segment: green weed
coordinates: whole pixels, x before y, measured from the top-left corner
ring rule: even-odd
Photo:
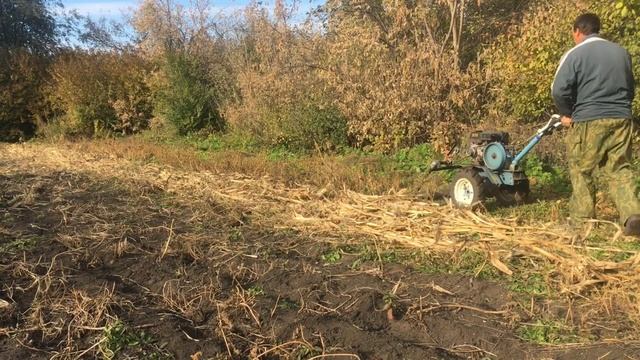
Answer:
[[[517,218],[526,221],[539,221],[543,220],[548,221],[557,220],[556,217],[562,219],[569,216],[568,206],[566,201],[546,200],[538,200],[538,201],[531,203],[513,207],[491,206],[487,204],[487,208],[493,216],[501,218]],[[532,194],[535,198],[543,190],[532,190],[538,193]]]
[[[259,142],[254,137],[238,132],[227,132],[229,133],[220,134],[214,133],[205,137],[199,136],[188,136],[184,137],[186,142],[198,150],[208,152],[228,150],[235,150],[252,153],[257,152],[261,149]]]
[[[293,355],[293,359],[297,360],[301,360],[315,358],[321,355],[323,353],[317,349],[307,346],[301,346],[296,350],[294,351]]]
[[[543,188],[551,193],[562,194],[568,194],[571,190],[570,183],[566,169],[562,167],[550,165],[549,161],[544,161],[534,154],[527,157],[523,165],[524,170],[528,177],[534,180],[535,183],[534,188]]]
[[[30,250],[36,247],[36,246],[40,240],[40,237],[36,235],[29,235],[25,236],[21,236],[7,242],[0,244],[0,254],[14,254]]]
[[[479,278],[480,279],[490,280],[499,279],[500,275],[496,269],[490,264],[485,254],[480,253],[472,250],[466,250],[460,254],[457,259],[453,259],[453,265],[448,273],[458,273]]]
[[[338,262],[342,257],[342,250],[338,248],[336,248],[328,251],[321,255],[321,259],[327,264],[333,264]]]
[[[230,241],[237,242],[242,241],[244,238],[244,236],[241,230],[237,228],[235,228],[228,234],[228,238]]]
[[[356,258],[351,265],[351,269],[360,269],[363,264],[370,262],[378,261],[378,255],[374,247],[368,245],[364,245],[357,248]]]
[[[104,360],[109,360],[117,358],[118,354],[126,350],[130,350],[146,359],[170,359],[174,358],[170,354],[154,345],[154,339],[148,334],[143,331],[137,331],[128,327],[120,321],[117,321],[105,327],[99,347],[99,352]]]
[[[278,304],[278,308],[284,310],[295,310],[299,309],[299,304],[289,299],[281,299]]]
[[[259,285],[255,285],[247,289],[247,293],[252,297],[255,297],[260,296],[265,294],[265,293],[264,289],[260,286]]]
[[[533,324],[523,324],[518,330],[518,335],[523,339],[530,342],[538,344],[559,344],[575,342],[578,340],[578,337],[571,328],[557,321],[551,321],[539,320]]]
[[[619,249],[625,251],[614,254],[612,260],[616,262],[622,262],[628,260],[638,252],[640,252],[640,242],[636,241],[632,241],[628,242],[620,242],[614,243]]]
[[[396,295],[390,292],[383,295],[383,301],[386,307],[393,307],[395,303],[396,303],[398,299]]]

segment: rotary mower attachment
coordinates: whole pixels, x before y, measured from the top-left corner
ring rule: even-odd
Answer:
[[[494,131],[472,133],[470,139],[470,148],[468,154],[473,160],[472,165],[458,165],[444,161],[436,161],[431,164],[430,172],[454,169],[458,170],[451,185],[450,196],[454,205],[463,208],[470,208],[490,197],[495,197],[498,202],[504,205],[520,204],[525,202],[530,192],[529,180],[520,164],[525,157],[541,140],[545,136],[552,134],[561,124],[559,115],[553,115],[544,127],[539,129],[524,148],[518,154],[509,144],[509,133]]]

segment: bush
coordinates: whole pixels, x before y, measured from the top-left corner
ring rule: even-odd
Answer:
[[[619,43],[630,51],[634,60],[636,79],[640,74],[640,47],[637,40],[637,35],[640,30],[640,23],[635,15],[640,13],[640,0],[590,1],[580,8],[571,0],[545,2],[528,13],[521,24],[511,29],[486,51],[485,59],[488,72],[495,83],[495,113],[513,116],[516,120],[537,121],[546,114],[555,112],[549,89],[562,54],[574,46],[570,34],[575,17],[584,12],[594,12],[601,16],[603,24],[602,36]],[[640,110],[640,99],[636,98],[634,105],[635,114]]]
[[[633,61],[635,79],[640,79],[640,43],[638,40],[638,34],[640,34],[640,0],[618,0],[614,1],[593,1],[592,9],[602,17],[604,36],[617,42],[628,50],[632,57]],[[640,118],[640,96],[636,96],[633,105],[633,109],[636,119]]]
[[[151,114],[150,91],[145,81],[148,73],[147,64],[137,56],[129,54],[72,52],[61,56],[53,65],[51,71],[54,80],[50,92],[51,101],[60,114],[58,128],[69,135],[95,136],[116,133],[125,135],[135,133],[147,127]]]
[[[573,46],[570,33],[573,21],[580,11],[572,1],[560,1],[539,6],[526,15],[523,22],[498,39],[485,53],[486,65],[490,75],[496,83],[494,109],[496,113],[505,114],[510,118],[532,122],[538,121],[543,115],[553,111],[553,103],[550,96],[550,88],[556,68],[563,53]]]
[[[225,129],[225,122],[219,111],[219,97],[215,86],[209,82],[206,69],[198,60],[185,54],[173,54],[168,56],[161,69],[156,75],[153,85],[155,111],[174,125],[180,135],[183,135],[200,131],[219,131]]]
[[[280,108],[265,108],[262,117],[261,139],[265,146],[280,147],[293,151],[319,150],[326,151],[334,150],[347,144],[347,129],[346,122],[338,110],[332,107],[322,108],[315,103],[306,104],[302,103]]]
[[[264,8],[256,6],[250,7],[246,13],[247,29],[243,34],[242,43],[235,51],[242,55],[237,56],[236,71],[240,95],[238,101],[230,103],[225,109],[234,131],[247,132],[267,146],[279,147],[294,151],[319,149],[324,150],[332,150],[347,144],[347,123],[341,112],[332,103],[331,90],[321,78],[319,69],[326,52],[323,36],[307,27],[295,27],[287,23],[290,19],[288,9],[279,1],[272,17]]]
[[[49,108],[42,90],[47,77],[46,70],[47,60],[26,51],[2,51],[0,55],[0,141],[16,141],[21,138],[26,139],[34,135],[38,123],[42,123],[49,113]]]
[[[349,131],[358,146],[387,152],[425,142],[431,142],[438,151],[447,152],[452,148],[463,127],[482,115],[482,99],[485,93],[482,73],[474,63],[461,65],[460,40],[455,31],[463,26],[458,23],[458,15],[452,14],[444,2],[402,2],[382,0],[378,2],[329,1],[327,5],[328,17],[328,56],[323,76],[335,95],[334,102],[348,120]],[[451,21],[454,36],[446,35]]]

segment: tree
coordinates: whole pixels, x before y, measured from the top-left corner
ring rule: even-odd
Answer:
[[[46,111],[46,106],[41,86],[46,78],[46,70],[47,62],[56,46],[56,23],[50,7],[59,5],[50,0],[2,0],[0,4],[0,140],[16,140],[21,137],[28,137],[34,134],[38,117],[42,118]]]
[[[51,52],[56,45],[56,22],[51,11],[51,6],[58,6],[59,4],[50,0],[3,0],[0,4],[0,49],[6,50],[25,49],[34,53],[43,54],[47,54]]]

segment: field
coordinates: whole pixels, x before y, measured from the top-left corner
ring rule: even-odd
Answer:
[[[98,141],[90,143],[0,145],[0,301],[0,359],[50,358],[174,359],[640,359],[640,298],[640,242],[622,237],[615,224],[604,221],[576,231],[562,222],[563,197],[542,196],[532,204],[520,208],[465,211],[454,209],[437,197],[437,183],[422,194],[393,189],[369,195],[324,182],[322,163],[305,180],[284,181],[288,176],[264,176],[224,165],[223,158],[203,159],[194,154],[146,145],[133,148],[128,141]]]

